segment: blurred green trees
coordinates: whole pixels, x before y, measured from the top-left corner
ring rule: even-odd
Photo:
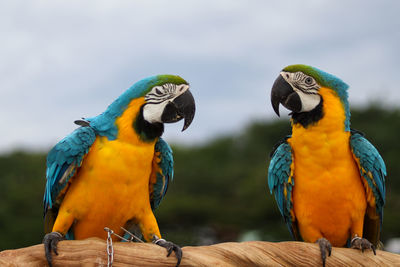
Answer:
[[[156,214],[163,237],[182,245],[206,244],[225,241],[236,241],[242,239],[244,234],[251,233],[263,240],[275,241],[291,239],[267,186],[267,170],[270,152],[274,144],[290,132],[289,120],[283,120],[253,122],[240,133],[214,139],[203,145],[191,146],[173,146],[175,161],[175,179],[170,186],[168,193]],[[42,217],[42,198],[44,186],[45,162],[45,154],[17,152],[0,157],[0,226],[1,232],[0,249],[15,248],[40,243],[43,236]],[[400,237],[400,212],[400,166],[399,162],[400,146],[399,138],[400,126],[400,110],[387,110],[373,106],[366,109],[352,111],[352,127],[365,133],[367,138],[377,147],[386,162],[388,170],[387,187],[387,203],[385,209],[382,237],[383,241],[391,237]]]
[[[0,156],[0,250],[8,248],[17,248],[30,245],[41,242],[43,235],[43,214],[42,201],[44,186],[45,154],[37,154],[18,152],[12,154]]]

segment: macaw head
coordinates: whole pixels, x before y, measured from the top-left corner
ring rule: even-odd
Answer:
[[[291,65],[284,68],[274,83],[271,92],[271,102],[274,110],[279,117],[279,103],[291,111],[292,118],[296,119],[296,117],[317,117],[313,119],[319,119],[318,116],[322,116],[323,95],[321,94],[322,88],[333,90],[342,103],[347,117],[349,117],[347,94],[348,85],[338,78],[321,70],[310,66],[297,64],[299,65]]]
[[[149,140],[162,135],[163,129],[163,123],[172,123],[184,119],[183,131],[189,127],[195,115],[195,101],[189,89],[189,85],[185,80],[178,76],[172,75],[157,75],[143,79],[136,83],[127,90],[109,106],[105,112],[98,116],[87,119],[91,127],[93,127],[102,135],[106,136],[112,140],[116,138],[118,133],[118,128],[115,123],[117,119],[125,116],[124,113],[130,105],[134,104],[137,111],[130,124],[143,138]]]
[[[189,89],[189,84],[179,76],[169,75],[159,75],[150,78],[150,81],[147,81],[147,87],[142,94],[145,98],[145,102],[142,107],[143,119],[149,123],[153,124],[156,123],[172,123],[184,119],[183,131],[189,127],[195,115],[195,101]]]

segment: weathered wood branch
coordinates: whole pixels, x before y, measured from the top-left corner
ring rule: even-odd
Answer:
[[[183,247],[182,267],[193,266],[322,266],[319,249],[316,244],[297,242],[280,242],[276,243],[270,242],[252,241],[239,243],[222,243],[209,246]],[[59,243],[59,255],[54,257],[54,266],[107,266],[106,242],[99,239],[88,239],[80,241],[63,241]],[[156,245],[151,244],[114,242],[114,267],[123,266],[175,266],[176,260],[173,254],[167,258],[165,249]],[[326,266],[400,266],[400,255],[378,250],[375,257],[371,251],[362,252],[358,250],[345,248],[333,248],[332,255],[328,257]],[[46,266],[43,244],[12,250],[0,251],[0,266],[26,266],[31,267]]]

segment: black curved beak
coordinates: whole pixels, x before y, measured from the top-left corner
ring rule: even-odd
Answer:
[[[182,131],[186,130],[189,126],[193,120],[195,113],[195,102],[193,96],[189,90],[187,91],[166,105],[166,106],[160,119],[165,123],[171,123],[176,122],[184,118],[184,125]]]
[[[277,115],[280,116],[279,111],[279,104],[281,104],[288,109],[294,112],[300,112],[302,108],[302,104],[299,95],[295,92],[290,84],[280,75],[275,81],[272,87],[271,92],[271,100],[272,106]]]

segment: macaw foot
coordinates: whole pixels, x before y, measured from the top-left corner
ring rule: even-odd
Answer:
[[[356,236],[351,240],[351,248],[357,249],[361,249],[361,250],[363,253],[365,249],[372,249],[372,250],[375,256],[376,255],[376,251],[374,245],[367,240],[367,239]]]
[[[325,238],[321,238],[317,240],[316,243],[318,243],[319,247],[320,247],[321,257],[323,265],[323,267],[325,267],[326,259],[326,251],[328,251],[328,256],[330,256],[331,255],[332,247],[331,243],[326,239]]]
[[[171,242],[167,241],[163,239],[157,239],[153,241],[153,243],[162,247],[166,248],[167,252],[167,257],[169,257],[173,250],[175,253],[175,255],[177,259],[177,262],[176,267],[178,267],[180,264],[182,257],[182,249],[177,245]]]
[[[57,249],[57,245],[59,241],[63,240],[65,238],[58,232],[53,232],[46,234],[44,237],[43,242],[45,250],[45,255],[48,263],[50,267],[52,267],[52,251],[56,254],[54,255],[58,255]]]

